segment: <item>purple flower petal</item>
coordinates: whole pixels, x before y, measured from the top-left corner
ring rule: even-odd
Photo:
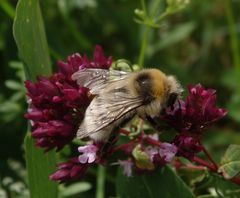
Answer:
[[[123,167],[123,174],[127,176],[127,177],[131,177],[132,176],[133,162],[130,160],[118,160],[118,164]]]
[[[97,155],[98,147],[94,145],[85,145],[87,146],[82,146],[78,147],[78,150],[81,154],[82,153],[79,157],[79,162],[84,164],[85,163],[91,163],[95,162],[95,161],[97,157]]]
[[[168,143],[163,143],[160,145],[159,154],[161,157],[162,158],[167,162],[171,162],[172,160],[175,156],[177,152],[177,147],[175,145]]]

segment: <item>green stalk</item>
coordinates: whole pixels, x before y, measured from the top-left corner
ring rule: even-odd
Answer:
[[[152,15],[151,13],[152,17],[155,17],[157,15],[158,11],[161,1],[162,0],[155,0],[154,5],[153,3]]]
[[[234,20],[234,15],[233,11],[232,2],[231,0],[225,0],[226,18],[227,18],[228,26],[230,34],[230,44],[232,53],[233,63],[235,67],[235,69],[237,76],[237,84],[239,85],[238,88],[239,94],[240,92],[240,52],[239,43],[235,19]]]
[[[140,50],[138,61],[138,64],[140,67],[141,70],[144,66],[145,55],[148,43],[149,35],[151,28],[151,26],[149,25],[145,25],[143,32],[142,40]],[[141,5],[146,17],[151,17],[152,18],[147,20],[154,21],[155,17],[156,17],[159,6],[160,6],[161,0],[156,0],[153,5],[150,12],[151,14],[148,16],[148,11],[146,7],[145,1],[143,0],[141,0]]]
[[[38,0],[19,0],[17,5],[13,28],[13,33],[15,41],[16,42],[20,57],[25,64],[25,68],[26,78],[32,81],[36,81],[38,75],[51,75],[51,64],[49,55],[48,48],[42,16]],[[49,180],[49,174],[53,173],[56,167],[55,152],[53,151],[46,153],[44,153],[43,149],[36,148],[35,141],[32,137],[29,129],[25,138],[24,144],[25,146],[25,155],[28,175],[28,179],[30,194],[30,198],[57,198],[57,184]]]
[[[150,31],[150,27],[149,26],[145,26],[144,31],[144,32],[141,44],[140,53],[138,61],[138,64],[142,70],[143,66],[144,67],[145,51],[146,51],[148,40],[148,36]]]
[[[145,0],[141,0],[141,5],[144,12],[145,13],[147,13],[147,8],[146,7]]]
[[[96,198],[105,198],[105,183],[106,171],[105,167],[104,167],[100,165],[98,166],[97,179],[97,185],[96,194]]]

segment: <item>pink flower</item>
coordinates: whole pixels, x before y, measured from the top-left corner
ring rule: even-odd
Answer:
[[[180,134],[176,136],[173,142],[174,142],[174,144],[178,149],[177,155],[185,157],[189,159],[192,159],[196,153],[200,152],[202,150],[202,146],[201,146],[197,137],[193,137],[184,133],[180,133]]]
[[[88,89],[84,87],[79,87],[76,82],[71,79],[72,74],[80,69],[88,67],[101,68],[108,69],[111,65],[111,57],[107,58],[105,57],[102,49],[100,46],[96,46],[93,60],[88,60],[85,54],[82,58],[80,54],[74,54],[68,57],[66,63],[62,61],[58,61],[59,71],[51,76],[49,77],[38,77],[36,84],[28,80],[24,83],[27,89],[27,94],[30,99],[30,106],[28,112],[25,116],[28,119],[32,121],[32,135],[36,140],[36,145],[43,148],[47,151],[56,147],[59,150],[72,140],[75,136],[80,123],[83,118],[84,113],[91,100],[88,93]]]
[[[194,86],[190,85],[188,88],[189,92],[189,96],[187,97],[185,101],[180,100],[175,103],[173,110],[169,109],[166,110],[165,114],[161,118],[175,128],[178,132],[184,132],[201,133],[205,129],[226,115],[227,110],[220,108],[216,108],[216,91],[212,89],[206,89],[199,84]]]
[[[61,148],[70,141],[74,137],[72,125],[63,121],[57,120],[52,120],[48,122],[36,122],[34,125],[34,129],[32,133],[32,137],[36,139],[37,139],[36,146],[41,147],[47,148],[46,150],[52,149],[52,148],[56,147],[59,149]]]
[[[58,165],[58,169],[56,172],[49,176],[50,179],[53,180],[61,182],[61,183],[66,181],[75,180],[83,178],[89,166],[88,164],[80,164],[78,160],[78,158],[73,158],[68,161],[69,162],[62,163]]]
[[[101,46],[97,45],[96,45],[93,56],[93,60],[89,60],[87,56],[84,53],[83,57],[78,53],[68,56],[67,61],[66,63],[62,61],[58,61],[58,65],[61,73],[68,77],[66,78],[71,81],[71,76],[72,74],[80,69],[89,68],[94,68],[109,69],[112,63],[112,57],[105,58],[104,52]]]
[[[61,73],[57,73],[49,78],[38,78],[38,82],[34,83],[27,81],[25,83],[28,93],[28,95],[31,99],[30,108],[28,112],[25,116],[28,119],[32,121],[32,126],[33,136],[37,141],[36,145],[45,148],[47,151],[55,147],[59,150],[66,144],[71,141],[75,134],[79,123],[83,117],[84,110],[86,109],[91,100],[88,95],[88,89],[83,87],[79,87],[71,82],[71,84],[67,81]]]
[[[174,104],[173,108],[166,109],[161,118],[178,131],[179,133],[171,143],[163,143],[158,140],[158,133],[153,136],[147,135],[143,132],[128,142],[115,146],[119,136],[117,131],[110,137],[107,143],[100,142],[78,147],[79,156],[58,165],[58,170],[50,176],[50,179],[61,182],[82,178],[91,164],[105,164],[111,154],[119,150],[123,151],[128,160],[118,160],[117,164],[123,167],[123,173],[128,177],[132,176],[133,171],[140,172],[151,171],[158,167],[163,166],[172,161],[175,156],[182,156],[191,160],[195,154],[202,150],[202,145],[200,144],[199,137],[202,133],[202,131],[226,115],[227,111],[216,107],[216,94],[215,90],[204,88],[200,84],[193,86],[189,86],[189,96],[185,100],[179,100]],[[25,82],[29,99],[29,108],[25,117],[31,121],[32,127],[32,136],[36,141],[36,146],[44,148],[47,151],[54,148],[59,150],[72,141],[83,118],[85,111],[92,99],[88,88],[77,85],[76,81],[71,80],[72,74],[84,68],[96,68],[109,69],[113,58],[104,56],[104,52],[100,46],[96,46],[92,61],[86,55],[74,54],[68,57],[66,62],[58,61],[58,71],[49,77],[38,76],[36,84],[30,81]],[[129,131],[121,130],[123,134],[130,135]]]
[[[81,65],[80,68],[80,69],[89,68],[96,68],[109,69],[109,68],[111,65],[112,61],[112,57],[105,58],[104,53],[102,47],[98,45],[96,45],[94,53],[93,59],[92,61],[88,59],[88,58],[85,54],[82,59],[83,60]]]
[[[132,175],[133,168],[134,164],[132,161],[133,160],[128,159],[130,160],[119,160],[117,161],[119,162],[114,164],[118,164],[123,167],[123,174],[127,176],[127,177],[131,177]]]
[[[85,145],[87,146],[82,146],[78,147],[78,151],[81,153],[82,153],[79,157],[79,162],[83,164],[87,163],[91,163],[95,162],[95,161],[97,157],[97,155],[98,147],[94,145]]]
[[[177,152],[178,149],[177,148],[175,145],[168,143],[161,143],[159,150],[159,154],[162,159],[166,162],[168,163],[172,161],[172,160],[175,156]]]
[[[156,147],[150,146],[145,148],[144,150],[149,156],[151,160],[155,166],[155,167],[159,166],[163,166],[167,163],[171,162],[172,160],[175,156],[177,152],[177,147],[175,145],[165,142],[163,143],[161,143],[159,147],[155,146]]]

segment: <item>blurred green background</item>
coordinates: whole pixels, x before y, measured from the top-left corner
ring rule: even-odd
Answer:
[[[239,12],[240,0],[203,0],[199,1],[192,1],[184,10],[166,19],[160,29],[151,29],[146,52],[145,67],[157,67],[165,72],[176,75],[187,91],[187,84],[200,83],[206,87],[217,89],[218,105],[229,110],[228,116],[219,122],[217,126],[210,129],[206,135],[204,141],[206,145],[214,155],[215,159],[219,161],[226,147],[231,143],[240,144],[239,126],[240,120],[240,77],[237,73],[240,67],[240,59],[239,46],[240,17]],[[135,0],[117,0],[113,1],[107,0],[49,0],[40,2],[53,66],[56,70],[56,60],[63,59],[75,52],[86,53],[91,57],[95,44],[102,45],[107,55],[111,55],[115,61],[121,58],[128,59],[133,63],[137,63],[142,39],[143,26],[134,22],[134,9],[140,8],[140,2]],[[13,19],[17,0],[0,0],[0,7],[0,118],[0,196],[8,195],[14,197],[27,197],[27,189],[26,174],[24,158],[23,140],[27,127],[27,123],[23,116],[27,106],[25,102],[25,90],[23,84],[24,79],[23,64],[19,58],[12,32]],[[86,178],[87,183],[81,183],[83,192],[91,187],[90,191],[85,192],[81,197],[93,197],[94,191],[96,170],[92,169]],[[107,182],[106,197],[115,196],[114,177],[116,167],[109,167],[107,173]],[[70,154],[71,146],[68,146],[59,154],[59,158],[63,159]],[[66,193],[66,197],[71,196]]]

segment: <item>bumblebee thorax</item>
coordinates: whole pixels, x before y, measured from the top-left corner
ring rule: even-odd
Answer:
[[[155,99],[159,100],[163,97],[164,93],[166,78],[165,74],[160,71],[156,69],[148,69],[144,70],[135,74],[133,78],[133,89],[135,90],[136,94],[144,98],[144,100],[146,103],[150,103],[151,101]]]

